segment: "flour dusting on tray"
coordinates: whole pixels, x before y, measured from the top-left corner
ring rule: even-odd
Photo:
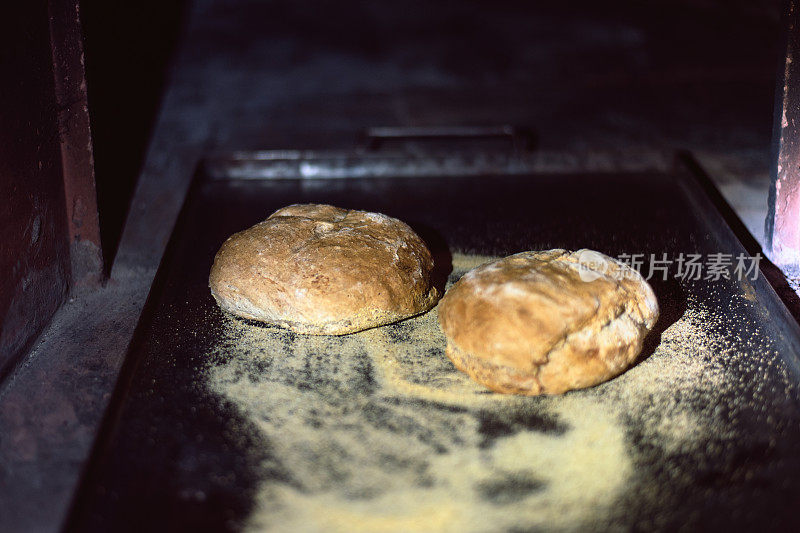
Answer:
[[[637,365],[609,383],[555,397],[519,397],[491,393],[455,369],[444,354],[445,341],[437,322],[435,310],[397,324],[340,337],[303,336],[230,318],[206,369],[207,387],[234,405],[259,431],[263,446],[270,451],[253,511],[243,527],[250,530],[355,531],[512,531],[542,527],[566,530],[609,527],[625,523],[623,514],[670,498],[658,481],[692,483],[693,473],[681,460],[656,475],[646,469],[655,457],[693,457],[698,466],[737,439],[735,417],[749,406],[731,405],[731,392],[739,385],[728,370],[744,363],[739,354],[730,353],[715,326],[714,314],[689,301],[684,315],[662,332],[658,347]],[[450,284],[470,269],[492,258],[454,254]],[[707,449],[709,437],[719,449]]]

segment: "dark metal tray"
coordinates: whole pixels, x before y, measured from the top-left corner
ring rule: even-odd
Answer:
[[[303,337],[234,320],[219,311],[208,291],[207,277],[215,251],[228,235],[260,221],[277,208],[297,202],[318,202],[382,212],[409,222],[429,243],[451,282],[464,272],[458,254],[503,255],[530,249],[593,248],[614,256],[622,254],[745,253],[693,174],[681,165],[669,172],[535,172],[540,166],[517,161],[348,157],[311,157],[301,154],[244,154],[207,162],[195,178],[157,276],[67,525],[68,529],[103,531],[286,529],[408,530],[659,529],[685,527],[794,529],[800,524],[794,505],[800,495],[800,410],[797,387],[800,330],[765,278],[720,280],[653,279],[663,314],[637,367],[605,385],[552,398],[502,398],[460,381],[439,346],[419,345],[426,353],[414,353],[417,318],[375,332],[389,348],[409,384],[430,389],[458,385],[461,396],[386,392],[375,349],[357,351],[353,362],[339,356],[352,340],[342,337],[309,349]],[[221,368],[231,371],[227,384],[281,388],[298,404],[290,410],[252,394],[247,401],[220,393],[207,377]],[[263,347],[239,346],[242,335],[261,335]],[[374,502],[389,502],[382,517]],[[349,430],[358,438],[335,441]]]

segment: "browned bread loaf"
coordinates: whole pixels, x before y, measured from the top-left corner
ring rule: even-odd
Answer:
[[[217,253],[210,273],[209,284],[214,297],[221,308],[237,316],[264,322],[306,334],[345,334],[397,321],[430,309],[437,301],[439,294],[430,281],[433,259],[426,245],[407,224],[382,214],[343,209],[327,205],[308,204],[288,206],[275,212],[266,220],[228,238]]]
[[[439,305],[438,316],[447,340],[446,353],[456,366],[477,381],[498,392],[529,395],[556,394],[597,384],[616,376],[630,366],[640,352],[643,340],[658,318],[658,304],[652,289],[637,271],[611,258],[589,250],[574,252],[557,249],[543,252],[523,252],[482,265],[465,274],[446,294]]]

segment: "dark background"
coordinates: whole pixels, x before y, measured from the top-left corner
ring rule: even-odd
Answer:
[[[84,38],[85,63],[90,113],[94,144],[96,183],[105,263],[109,266],[116,249],[139,172],[143,163],[149,139],[165,86],[168,67],[181,30],[186,8],[186,0],[144,0],[137,2],[110,2],[98,0],[80,1]]]
[[[580,151],[595,147],[625,150],[651,146],[740,154],[743,166],[761,171],[768,165],[775,81],[781,58],[781,1],[686,0],[541,2],[499,1],[372,2],[212,0],[119,2],[81,1],[90,109],[95,145],[97,186],[103,241],[107,260],[113,257],[153,128],[178,40],[184,39],[183,78],[195,76],[194,94],[182,98],[188,115],[201,100],[213,130],[208,148],[350,148],[358,130],[374,125],[489,125],[509,123],[534,127],[542,148]]]

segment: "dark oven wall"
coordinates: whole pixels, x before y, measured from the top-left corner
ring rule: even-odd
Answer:
[[[171,55],[178,39],[187,2],[183,0],[144,0],[136,2],[111,2],[100,0],[78,0],[84,37],[85,62],[89,107],[94,148],[95,171],[102,244],[106,266],[111,265],[120,237],[129,206],[160,105]]]
[[[0,193],[4,205],[0,209],[0,383],[13,368],[15,364],[39,334],[66,297],[70,272],[70,264],[61,162],[47,6],[46,2],[16,2],[0,19],[0,55],[4,73],[0,78]]]

